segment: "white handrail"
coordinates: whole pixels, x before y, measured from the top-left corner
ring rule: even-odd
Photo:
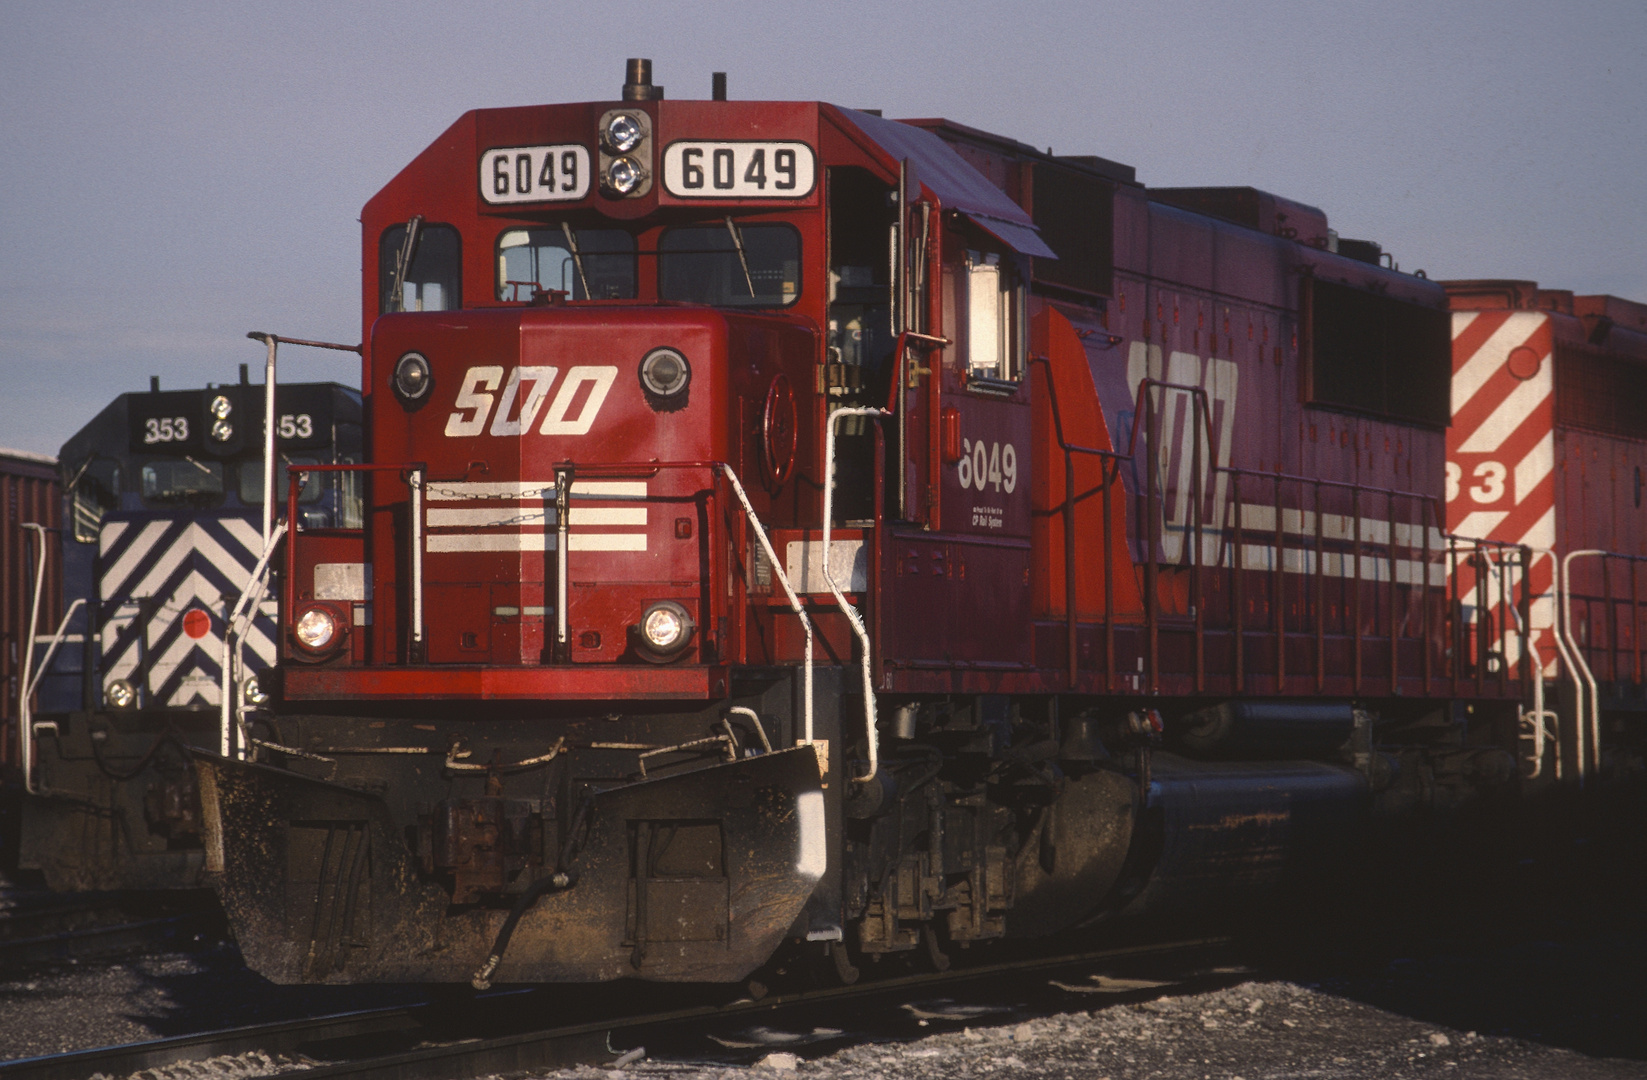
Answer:
[[[220,755],[228,758],[233,750],[232,725],[234,710],[232,690],[237,684],[234,674],[236,652],[232,643],[240,640],[266,596],[272,554],[288,527],[286,522],[279,522],[274,527],[254,568],[246,589],[225,622],[220,673]]]
[[[275,517],[274,502],[275,475],[276,395],[276,356],[278,337],[274,334],[264,334],[267,348],[264,395],[265,399],[264,418],[263,460],[264,464],[262,529],[261,533],[266,550],[269,545]]]
[[[1581,673],[1589,691],[1589,716],[1588,725],[1590,740],[1587,754],[1583,734],[1586,723],[1584,713],[1580,712],[1579,721],[1580,737],[1576,753],[1580,761],[1580,786],[1587,772],[1600,772],[1599,687],[1572,631],[1571,604],[1572,587],[1571,576],[1571,560],[1583,556],[1604,556],[1610,553],[1602,549],[1582,549],[1567,553],[1562,560],[1564,584],[1563,603],[1563,620],[1566,624],[1569,641],[1574,653],[1577,671]]]
[[[1561,560],[1551,548],[1528,548],[1536,556],[1548,556],[1552,564],[1552,586],[1555,591],[1555,609],[1552,630],[1554,639],[1564,672],[1574,685],[1578,748],[1582,752],[1583,741],[1582,728],[1584,720],[1584,687],[1579,678],[1573,650],[1565,634],[1562,617],[1565,595]],[[1564,779],[1563,756],[1559,731],[1559,718],[1558,714],[1557,753],[1557,779]],[[1582,783],[1583,761],[1580,753],[1579,774]]]
[[[1531,714],[1522,719],[1530,719],[1533,725],[1534,750],[1527,779],[1536,779],[1541,775],[1545,742],[1550,741],[1555,744],[1557,779],[1561,777],[1560,740],[1551,737],[1545,722],[1552,714],[1545,709],[1543,667],[1541,657],[1530,628],[1523,619],[1517,605],[1509,602],[1506,606],[1514,617],[1520,635],[1530,658],[1533,675],[1533,708]],[[1498,572],[1506,575],[1509,571],[1508,564],[1503,561],[1497,561]]]
[[[32,688],[31,675],[34,641],[37,632],[40,607],[42,599],[47,549],[47,526],[34,522],[22,523],[22,528],[34,531],[39,538],[39,556],[37,562],[28,634],[20,682],[20,697],[18,705],[20,761],[23,772],[25,789],[28,794],[35,794],[32,772],[33,731],[29,700]]]
[[[410,569],[411,573],[411,619],[410,636],[415,658],[420,662],[424,659],[422,653],[424,641],[424,577],[423,570],[424,544],[424,518],[423,511],[425,476],[422,469],[416,468],[410,470],[408,481],[410,492],[411,533]]]
[[[776,555],[772,545],[738,478],[730,466],[724,462],[717,464],[729,481],[766,555],[773,574],[782,586],[792,609],[801,621],[805,637],[803,672],[804,702],[803,706],[804,734],[803,744],[809,745],[814,742],[813,684],[813,653],[814,631],[813,625]]]
[[[840,610],[846,615],[861,645],[862,657],[862,677],[866,732],[868,743],[869,770],[856,780],[865,781],[873,779],[878,773],[878,737],[875,701],[873,689],[871,642],[858,612],[848,601],[834,578],[831,568],[830,541],[835,460],[834,451],[837,423],[843,417],[867,416],[882,417],[890,415],[886,410],[870,407],[842,407],[831,412],[826,431],[826,449],[822,538],[824,576]]]

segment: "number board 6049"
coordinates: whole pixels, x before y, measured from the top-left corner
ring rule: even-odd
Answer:
[[[815,183],[815,158],[810,145],[794,141],[677,141],[666,147],[663,157],[664,189],[673,197],[697,199],[799,199],[811,194]]]
[[[578,200],[584,198],[590,190],[590,154],[585,146],[574,144],[515,147],[488,150],[480,159],[479,186],[481,197],[491,205]]]

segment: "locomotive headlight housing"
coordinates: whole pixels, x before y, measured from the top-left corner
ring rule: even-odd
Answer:
[[[309,604],[299,607],[292,625],[291,635],[294,642],[301,650],[312,657],[323,657],[335,651],[342,642],[346,629],[346,624],[337,610],[327,604]]]
[[[218,395],[210,402],[209,409],[210,415],[218,420],[225,420],[233,411],[232,401],[225,395]]]
[[[116,679],[108,683],[105,690],[105,702],[111,709],[124,710],[134,708],[137,703],[137,688],[131,681],[124,679]]]
[[[397,361],[392,378],[394,391],[406,403],[420,402],[428,395],[432,386],[432,375],[429,363],[423,355],[417,352],[408,352]]]
[[[632,157],[624,156],[612,160],[606,168],[605,181],[608,188],[620,195],[628,195],[638,188],[644,178],[644,172],[640,164]]]
[[[252,707],[262,706],[270,701],[270,695],[263,689],[257,672],[248,673],[242,684],[242,700],[245,705]]]
[[[667,399],[682,395],[688,388],[691,377],[690,364],[681,352],[673,348],[664,347],[651,350],[642,359],[638,373],[641,384],[648,394]]]
[[[598,150],[596,173],[603,193],[609,197],[636,198],[644,196],[652,189],[654,164],[652,118],[644,109],[630,107],[608,110],[599,117],[595,132]]]
[[[679,654],[690,642],[695,626],[687,610],[677,602],[665,600],[654,602],[646,608],[634,632],[642,656],[660,662],[668,660]]]
[[[627,113],[618,113],[608,120],[603,133],[603,140],[609,149],[620,154],[626,154],[637,146],[646,135],[641,123],[632,115]]]
[[[211,428],[211,436],[214,442],[225,443],[232,439],[234,434],[233,425],[226,420],[221,418],[214,421]]]

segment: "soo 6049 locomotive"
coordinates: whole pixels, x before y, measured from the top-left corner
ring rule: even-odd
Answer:
[[[1526,646],[1533,552],[1515,543],[1450,537],[1444,504],[1452,326],[1444,289],[1334,237],[1320,211],[1252,189],[1145,189],[1128,167],[1095,157],[1061,157],[941,120],[899,122],[821,103],[668,100],[634,60],[620,101],[469,112],[364,207],[363,374],[367,445],[361,529],[293,528],[282,549],[281,660],[267,707],[239,715],[222,732],[229,753],[199,757],[208,864],[249,964],[276,981],[740,980],[789,945],[852,977],[855,958],[1053,934],[1127,911],[1166,910],[1270,882],[1314,839],[1339,835],[1369,809],[1455,802],[1536,772],[1551,751],[1522,712],[1540,678]]]

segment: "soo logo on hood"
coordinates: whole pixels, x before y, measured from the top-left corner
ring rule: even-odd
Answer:
[[[505,382],[503,366],[473,366],[465,372],[443,433],[449,437],[472,437],[487,433],[496,436],[517,436],[532,430],[552,389],[556,391],[536,431],[545,435],[584,435],[590,430],[617,376],[618,367],[581,365],[570,367],[556,389],[559,368],[551,366],[519,366],[511,369]]]

